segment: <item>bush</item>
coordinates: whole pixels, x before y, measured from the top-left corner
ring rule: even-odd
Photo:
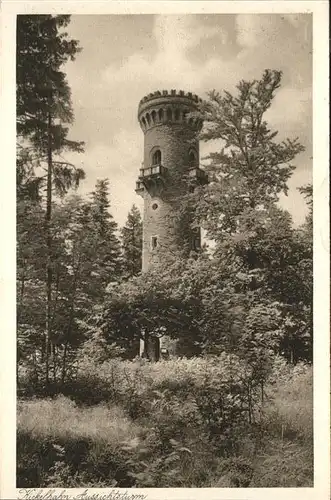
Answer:
[[[268,439],[268,448],[265,453],[259,457],[255,464],[254,471],[250,487],[267,487],[312,487],[313,485],[313,457],[312,448],[306,448],[292,442]]]
[[[312,481],[312,368],[304,365],[290,366],[276,358],[265,389],[265,399],[262,405],[259,384],[253,379],[251,370],[236,356],[223,354],[218,357],[179,359],[151,363],[142,360],[130,361],[111,360],[96,366],[86,360],[78,368],[78,375],[74,385],[65,387],[72,400],[62,396],[54,399],[25,401],[18,405],[18,477],[20,486],[52,486],[65,487],[117,485],[124,487],[217,487],[276,486],[309,486]],[[79,391],[70,393],[75,386]]]
[[[264,417],[265,425],[269,433],[282,439],[293,439],[305,442],[308,446],[312,446],[313,434],[313,379],[312,366],[301,363],[292,368],[286,364],[280,373],[277,365],[271,379],[272,384],[269,385],[269,403],[265,410]]]
[[[124,415],[122,410],[115,407],[97,406],[93,408],[78,408],[74,402],[62,397],[52,400],[36,400],[19,404],[18,411],[18,422],[17,446],[18,464],[17,475],[19,487],[35,487],[56,486],[70,487],[87,486],[89,482],[94,484],[106,481],[108,485],[112,482],[120,485],[124,481],[126,486],[130,480],[126,463],[126,455],[122,449],[123,444],[128,439],[136,438],[141,433],[141,428],[132,422]]]

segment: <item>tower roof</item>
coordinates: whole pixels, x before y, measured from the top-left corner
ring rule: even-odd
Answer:
[[[174,90],[168,91],[169,90],[156,91],[145,96],[140,100],[138,108],[138,114],[139,114],[151,105],[153,106],[157,105],[166,104],[183,104],[196,107],[202,100],[199,96],[190,92],[186,92],[183,90]]]
[[[173,90],[167,91],[169,90],[156,91],[147,95],[140,100],[138,108],[138,119],[141,123],[141,120],[146,113],[156,112],[159,110],[164,110],[164,112],[168,109],[181,109],[184,113],[197,111],[198,107],[202,100],[199,96],[191,92],[187,92],[183,90]]]
[[[178,90],[172,89],[171,91],[165,90],[160,91],[156,91],[145,96],[140,100],[139,105],[140,106],[145,103],[149,101],[161,98],[165,98],[169,99],[178,97],[188,99],[193,101],[197,103],[202,101],[203,100],[197,96],[199,95],[194,94],[191,92],[187,92],[183,90]]]

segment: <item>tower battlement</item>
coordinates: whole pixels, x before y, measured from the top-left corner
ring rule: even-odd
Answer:
[[[194,101],[195,102],[202,102],[202,99],[197,95],[187,91],[172,89],[171,91],[165,90],[160,91],[156,91],[145,96],[140,100],[139,105],[139,106],[151,100],[162,97],[183,97]]]
[[[203,123],[197,118],[188,118],[188,114],[198,110],[198,106],[203,101],[195,94],[181,90],[173,90],[170,91],[166,90],[160,91],[156,91],[147,95],[140,100],[138,108],[138,119],[141,127],[144,132],[157,125],[168,123],[177,124],[186,124],[195,129],[200,129]]]

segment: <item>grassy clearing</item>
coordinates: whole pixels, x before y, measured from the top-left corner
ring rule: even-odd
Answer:
[[[84,366],[84,377],[78,379],[74,385],[81,390],[72,393],[72,398],[61,396],[51,399],[22,400],[18,405],[18,467],[17,474],[19,487],[104,487],[109,486],[136,487],[308,487],[312,485],[313,468],[312,441],[312,368],[306,366],[292,367],[276,365],[267,386],[265,404],[256,406],[254,422],[248,423],[244,412],[237,415],[239,406],[231,394],[225,390],[223,380],[230,370],[224,359],[213,362],[194,360],[177,360],[152,364],[114,361],[106,363],[97,370]],[[102,403],[90,405],[89,395],[93,387],[96,394],[102,395]],[[236,369],[236,384],[245,379],[245,372],[232,362],[231,367]],[[88,388],[84,384],[85,379],[89,381]],[[220,404],[224,411],[219,413]]]
[[[292,439],[312,447],[313,439],[313,375],[311,366],[299,365],[286,374],[278,374],[276,381],[269,389],[269,402],[265,409],[265,414],[264,419],[269,433],[284,439]]]
[[[37,400],[27,401],[18,405],[18,415],[17,424],[19,429],[23,429],[33,437],[48,438],[56,440],[65,441],[69,439],[81,439],[90,440],[101,443],[111,443],[115,446],[120,445],[123,441],[132,439],[137,436],[139,429],[138,425],[124,415],[124,411],[120,407],[102,405],[84,409],[77,407],[73,401],[67,398],[61,396],[53,400]]]

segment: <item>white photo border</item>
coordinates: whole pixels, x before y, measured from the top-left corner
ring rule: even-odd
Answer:
[[[313,182],[314,218],[314,439],[314,488],[275,488],[141,489],[88,489],[88,495],[80,498],[113,498],[107,494],[119,490],[128,499],[134,495],[145,494],[147,500],[222,499],[274,499],[283,498],[303,500],[314,499],[325,500],[330,498],[330,373],[329,369],[330,349],[329,327],[330,285],[329,265],[330,259],[329,234],[329,75],[329,61],[328,2],[319,0],[305,1],[296,0],[260,1],[115,1],[28,1],[24,2],[9,0],[2,2],[1,21],[2,51],[1,55],[2,69],[1,116],[3,124],[1,130],[2,152],[0,190],[0,207],[2,235],[0,267],[1,307],[1,329],[3,345],[1,351],[1,440],[0,497],[4,499],[28,498],[16,486],[16,294],[16,228],[15,224],[16,204],[16,168],[15,164],[16,146],[16,99],[15,72],[16,14],[146,14],[150,13],[225,14],[245,13],[258,14],[312,13],[313,17]],[[37,489],[29,498],[49,493],[39,498],[67,498],[79,498],[86,488],[74,489],[52,489]]]

